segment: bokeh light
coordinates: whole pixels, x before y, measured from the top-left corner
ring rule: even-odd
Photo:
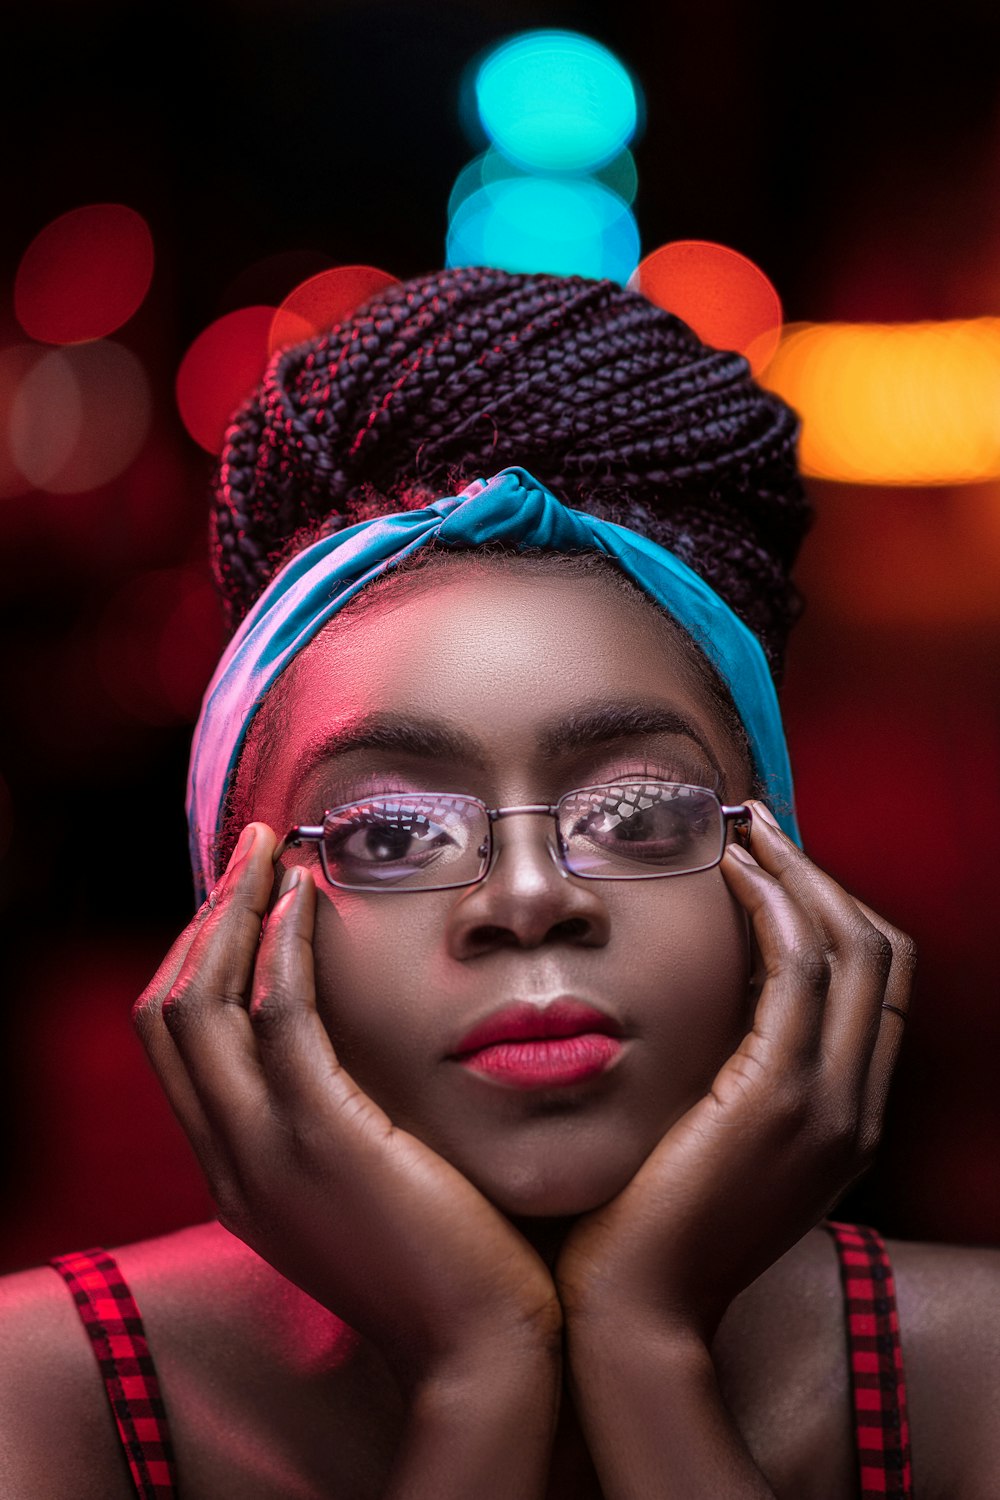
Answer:
[[[949,485],[1000,477],[1000,319],[986,318],[931,323],[802,325],[789,329],[768,369],[764,382],[803,414],[801,461],[807,474],[847,482],[894,485]]]
[[[662,245],[643,259],[629,283],[655,304],[679,316],[704,342],[715,348],[739,351],[749,359],[754,374],[760,374],[772,358],[780,340],[782,317],[781,301],[769,278],[749,258],[726,246],[702,240],[684,240]]]
[[[473,159],[459,172],[449,196],[447,214],[449,225],[454,219],[464,202],[482,188],[507,179],[531,176],[509,160],[493,146]],[[592,177],[629,207],[634,201],[637,193],[638,177],[634,156],[627,148]]]
[[[12,433],[14,410],[19,403],[23,386],[36,365],[45,357],[47,351],[36,345],[19,344],[0,350],[0,498],[8,498],[25,494],[33,488],[32,483],[24,474],[19,466],[12,441]]]
[[[625,148],[609,162],[594,173],[596,179],[607,187],[626,203],[632,206],[637,195],[638,187],[638,173],[634,155],[629,149]]]
[[[16,467],[33,488],[41,488],[65,466],[81,432],[83,408],[81,391],[70,362],[62,352],[53,351],[44,355],[26,374],[12,403],[9,428],[11,456]]]
[[[152,235],[143,217],[134,210],[122,204],[102,203],[71,210],[51,222],[32,241],[22,256],[15,280],[14,301],[16,315],[25,332],[39,341],[56,344],[73,344],[103,338],[123,325],[139,309],[151,282],[154,259]]]
[[[399,279],[380,269],[364,265],[337,266],[311,277],[296,287],[282,302],[275,315],[270,329],[268,343],[270,352],[321,333],[352,315],[367,302],[390,287],[400,284]]]
[[[488,265],[514,272],[543,272],[599,278],[605,277],[624,283],[633,272],[640,252],[636,219],[626,203],[593,179],[572,180],[523,176],[496,179],[469,195],[458,209],[449,228],[446,263],[450,266]]]
[[[74,494],[92,490],[120,475],[136,457],[148,433],[152,406],[149,382],[136,354],[109,339],[46,353],[26,372],[10,408],[9,440],[12,462],[32,487],[56,494]]]
[[[192,343],[181,362],[176,379],[176,398],[183,423],[194,440],[211,453],[221,452],[225,432],[234,411],[251,392],[263,375],[269,356],[269,337],[277,309],[269,306],[250,306],[227,314],[210,324]]]
[[[479,117],[487,135],[504,155],[520,167],[533,171],[569,173],[591,171],[608,163],[621,152],[635,134],[638,118],[636,87],[627,69],[606,47],[577,32],[559,30],[540,30],[517,35],[490,52],[477,70],[475,88]]]
[[[308,279],[331,268],[331,257],[314,249],[296,249],[276,252],[245,265],[231,280],[220,297],[217,309],[218,314],[253,305],[279,306],[292,290]]]

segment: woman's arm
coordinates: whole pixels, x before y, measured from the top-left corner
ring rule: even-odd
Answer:
[[[737,1426],[723,1402],[709,1349],[697,1338],[671,1340],[644,1335],[642,1329],[609,1316],[569,1330],[571,1387],[605,1500],[751,1500],[775,1500],[774,1493],[753,1460]]]
[[[489,1350],[421,1381],[413,1394],[408,1425],[385,1495],[385,1500],[492,1500],[542,1500],[546,1487],[561,1386],[561,1363],[558,1353],[527,1349],[523,1352]]]
[[[608,1500],[773,1496],[722,1403],[709,1350],[722,1318],[734,1299],[817,1223],[872,1159],[908,1003],[913,957],[910,940],[841,889],[783,835],[766,809],[755,803],[751,852],[730,844],[721,867],[733,893],[749,914],[761,986],[751,1029],[697,1102],[672,1126],[619,1196],[576,1222],[560,1253],[555,1272],[565,1323],[570,1369],[591,1420],[587,1432]]]

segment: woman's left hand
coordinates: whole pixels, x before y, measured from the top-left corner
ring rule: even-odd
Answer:
[[[822,1219],[852,1181],[868,1168],[876,1148],[904,1022],[887,1004],[906,1012],[914,961],[913,942],[843,890],[780,832],[767,810],[755,802],[750,854],[731,842],[721,867],[731,891],[748,913],[760,962],[760,991],[751,1030],[713,1079],[709,1091],[672,1126],[625,1188],[609,1203],[579,1219],[565,1242],[554,1272],[568,1330],[638,1312],[646,1329],[709,1343],[733,1299]]]

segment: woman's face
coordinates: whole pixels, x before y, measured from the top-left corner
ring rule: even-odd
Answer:
[[[319,895],[315,945],[320,1011],[343,1065],[395,1122],[441,1153],[510,1216],[572,1216],[604,1203],[624,1186],[675,1119],[701,1095],[749,1025],[746,922],[719,870],[641,882],[567,878],[552,858],[553,820],[524,814],[494,824],[498,855],[486,881],[463,889],[399,894],[351,893],[325,882],[312,844],[289,855],[315,869]],[[378,791],[437,790],[474,794],[491,807],[555,802],[570,789],[632,775],[710,785],[729,803],[750,795],[749,771],[660,614],[599,576],[536,574],[513,565],[485,573],[456,564],[400,582],[358,617],[333,621],[289,669],[282,731],[252,794],[254,815],[283,835],[294,823],[319,823],[325,809]],[[488,1014],[517,1000],[540,1006],[567,995],[596,1006],[620,1022],[627,1042],[612,1068],[584,1082],[540,1089],[515,1089],[467,1069],[452,1056],[459,1039]],[[667,725],[623,732],[608,709],[661,715]],[[407,749],[401,723],[422,731]]]

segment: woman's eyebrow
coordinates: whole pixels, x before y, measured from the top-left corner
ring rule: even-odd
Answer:
[[[348,719],[309,742],[297,769],[300,780],[330,758],[361,750],[404,753],[431,759],[440,758],[461,759],[481,763],[485,758],[483,749],[473,737],[460,730],[437,722],[382,711],[360,714]]]
[[[328,759],[358,750],[404,753],[428,759],[461,760],[482,766],[488,758],[483,746],[472,736],[458,728],[434,721],[380,711],[358,715],[323,733],[308,745],[297,768],[299,781]],[[550,758],[628,737],[661,734],[681,735],[695,741],[719,776],[723,775],[715,755],[694,723],[672,706],[635,702],[601,702],[583,706],[540,729],[536,739],[541,755]]]
[[[621,738],[661,734],[679,735],[691,739],[702,751],[721,779],[722,772],[716,756],[697,726],[685,715],[671,706],[632,701],[602,702],[583,706],[544,729],[538,736],[539,748],[545,756],[554,757],[570,750],[589,748]]]

